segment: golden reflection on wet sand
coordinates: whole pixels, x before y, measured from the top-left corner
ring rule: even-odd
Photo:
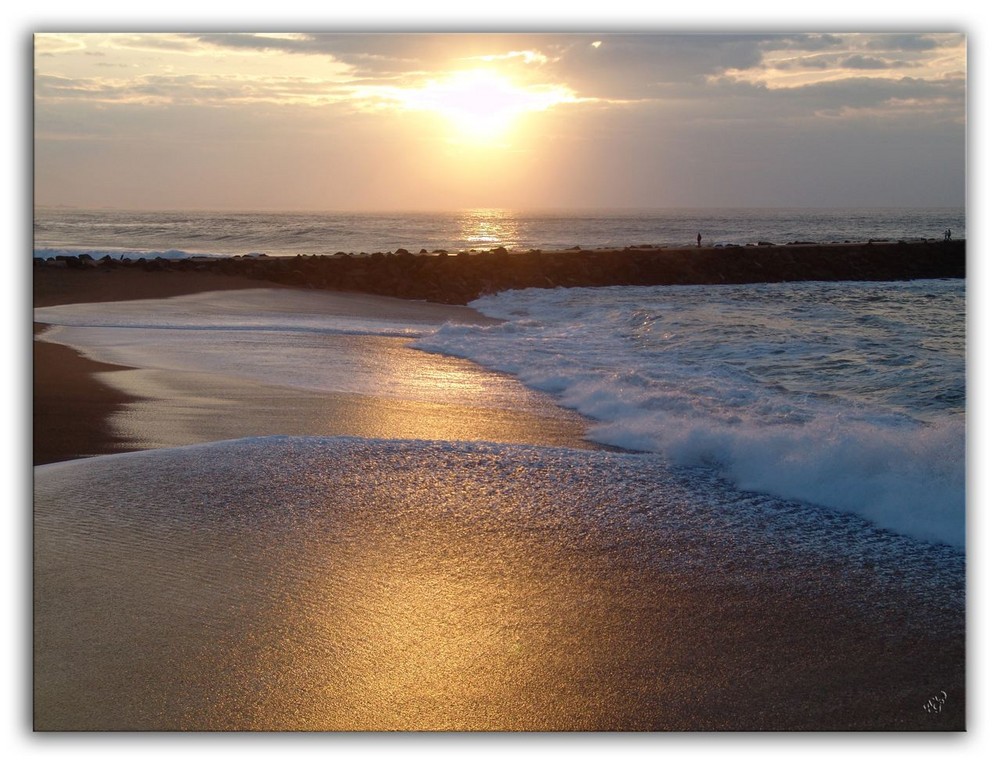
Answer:
[[[865,579],[842,578],[818,600],[800,597],[798,575],[776,576],[764,589],[742,587],[738,559],[704,578],[650,565],[687,551],[648,548],[647,535],[619,508],[601,529],[602,501],[533,457],[519,466],[474,449],[467,453],[417,447],[385,452],[368,444],[340,445],[332,453],[271,440],[164,454],[127,455],[40,470],[35,510],[35,726],[41,730],[588,730],[920,727],[948,723],[915,712],[900,722],[910,700],[928,681],[961,683],[961,639],[934,640],[922,626],[886,633],[885,621],[913,616],[907,611],[869,613]]]
[[[110,419],[117,437],[137,449],[163,448],[239,438],[270,435],[340,435],[373,438],[521,443],[595,448],[583,438],[590,421],[571,411],[559,407],[542,395],[526,389],[507,376],[489,372],[465,360],[429,354],[408,348],[404,339],[342,336],[327,339],[332,357],[355,345],[369,359],[379,359],[378,373],[384,388],[396,395],[318,392],[259,383],[220,374],[150,369],[123,370],[99,375],[104,381],[138,400],[125,406]]]
[[[405,523],[388,532],[362,522],[337,539],[316,539],[296,533],[253,539],[220,528],[142,528],[92,522],[82,531],[65,537],[45,522],[43,512],[36,549],[37,665],[36,711],[39,728],[126,729],[501,729],[524,726],[544,705],[547,681],[565,676],[553,644],[567,642],[582,603],[566,603],[533,570],[522,541],[491,535],[474,535],[455,542],[447,523]],[[71,573],[58,570],[67,559],[80,564]]]

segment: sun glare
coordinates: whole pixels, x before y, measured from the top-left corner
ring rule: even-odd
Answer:
[[[408,108],[436,113],[448,119],[456,129],[460,137],[467,141],[481,143],[495,142],[505,136],[519,117],[527,112],[542,111],[557,104],[576,100],[567,89],[557,86],[527,87],[518,85],[502,75],[490,70],[478,69],[469,71],[456,72],[445,79],[430,81],[422,87],[401,94],[400,99]]]

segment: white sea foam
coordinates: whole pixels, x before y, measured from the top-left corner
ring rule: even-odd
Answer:
[[[918,282],[906,284],[814,284],[725,287],[610,288],[595,290],[525,290],[484,298],[472,304],[479,310],[509,323],[491,327],[446,326],[415,344],[425,350],[458,355],[519,377],[525,384],[554,394],[559,402],[597,420],[588,437],[610,445],[661,453],[680,464],[714,466],[740,487],[853,512],[896,531],[959,546],[964,545],[964,285],[960,282]]]

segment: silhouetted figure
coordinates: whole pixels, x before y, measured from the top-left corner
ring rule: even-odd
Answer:
[[[945,240],[950,240],[952,236],[952,232],[950,228],[946,230],[945,235]]]
[[[699,232],[697,236],[697,245],[700,249],[701,246],[702,236],[700,232]]]

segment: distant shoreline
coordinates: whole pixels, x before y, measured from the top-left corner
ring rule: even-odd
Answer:
[[[624,248],[510,252],[503,248],[453,254],[440,250],[415,253],[402,249],[390,253],[318,255],[273,258],[263,254],[225,258],[94,258],[87,254],[34,260],[35,304],[47,291],[63,289],[68,303],[89,274],[123,280],[122,274],[155,273],[158,279],[143,284],[171,283],[171,289],[184,290],[183,279],[194,276],[214,278],[221,284],[232,279],[289,286],[357,292],[450,304],[465,304],[485,294],[525,288],[769,283],[795,281],[893,281],[929,278],[965,278],[966,240],[941,240],[882,242],[872,240],[865,243],[816,244],[811,242],[672,248],[639,245]]]

